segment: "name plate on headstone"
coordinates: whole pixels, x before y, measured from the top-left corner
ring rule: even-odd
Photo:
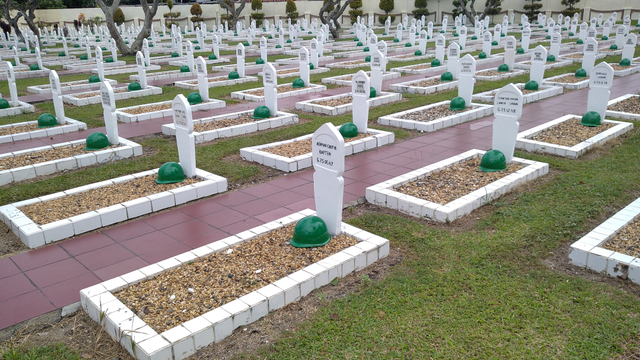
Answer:
[[[176,127],[180,127],[186,129],[186,130],[190,130],[189,124],[187,119],[187,115],[185,109],[178,108],[174,108],[173,113],[174,111],[174,123]],[[192,127],[192,122],[191,125]]]
[[[344,172],[344,158],[345,154],[344,145],[344,140],[335,127],[330,124],[325,124],[314,133],[312,143],[312,153],[313,165],[315,170],[328,170],[337,173],[336,176],[341,176]]]
[[[505,89],[496,93],[494,103],[494,111],[496,115],[506,115],[520,117],[522,113],[522,93],[518,94],[517,92]]]
[[[468,75],[472,76],[475,75],[476,69],[476,63],[475,59],[470,55],[468,54],[461,58],[459,62],[460,64],[459,71],[460,75]]]
[[[610,89],[612,87],[614,74],[613,69],[610,65],[604,62],[602,62],[594,67],[590,75],[589,87],[605,87]]]

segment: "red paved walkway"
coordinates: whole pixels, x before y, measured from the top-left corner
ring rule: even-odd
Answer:
[[[223,238],[305,208],[314,208],[312,177],[313,169],[292,173],[275,180],[245,189],[216,196],[209,199],[68,240],[0,260],[0,330],[12,325],[80,300],[78,291],[83,288]],[[481,119],[348,157],[346,161],[345,182],[345,203],[363,197],[367,187],[473,148],[486,149],[490,147],[492,116]],[[584,114],[587,89],[525,105],[520,123],[520,131],[528,129],[568,113]],[[120,125],[120,136],[128,137],[160,131],[160,124],[172,121],[166,118],[156,121]],[[611,98],[630,93],[638,93],[640,73],[615,80]],[[87,136],[81,132],[42,140],[27,141],[0,146],[0,153],[20,148],[37,146],[43,142],[52,143]],[[252,104],[229,107],[208,113],[221,113],[256,107]],[[282,108],[291,107],[297,99],[284,98],[279,102]],[[328,94],[348,91],[347,87],[324,92]],[[398,81],[406,81],[410,77],[404,77]]]

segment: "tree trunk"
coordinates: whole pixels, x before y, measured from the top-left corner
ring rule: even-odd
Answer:
[[[157,11],[159,0],[153,0],[152,6],[150,8],[147,0],[141,0],[141,6],[145,15],[145,19],[141,31],[137,34],[134,42],[129,47],[125,42],[125,41],[120,34],[116,25],[113,19],[113,15],[121,0],[114,0],[111,6],[107,6],[104,2],[104,0],[97,0],[97,3],[105,15],[105,19],[111,36],[114,40],[117,48],[123,56],[134,56],[142,47],[143,40],[149,36],[151,32],[152,21]]]
[[[457,9],[461,15],[467,15],[467,20],[471,22],[471,24],[475,26],[475,17],[477,13],[474,6],[476,0],[460,0],[460,4]],[[483,12],[479,17],[480,20],[484,19],[487,13],[493,5],[495,0],[489,0],[489,2],[485,8]],[[465,7],[469,4],[469,10]],[[490,24],[484,24],[487,26]]]
[[[320,19],[323,24],[329,25],[329,29],[334,39],[339,38],[341,26],[338,20],[345,10],[354,0],[347,0],[344,4],[340,4],[341,0],[329,0],[321,7],[319,15]],[[330,6],[334,6],[334,10],[329,13],[327,17],[324,16],[324,14]],[[332,26],[330,20],[332,19],[335,26]]]
[[[20,41],[24,42],[25,40],[20,30],[17,22],[22,15],[23,14],[19,11],[13,19],[10,15],[10,6],[9,1],[5,1],[2,7],[4,18],[8,20],[7,21],[9,24],[14,30],[15,35],[18,36],[19,41]]]
[[[220,7],[226,10],[231,13],[233,17],[232,21],[231,28],[237,30],[235,27],[239,17],[245,6],[247,0],[241,0],[241,2],[240,6],[236,9],[235,7],[235,3],[231,0],[231,6],[230,6],[226,3],[227,2],[223,0],[219,2]]]

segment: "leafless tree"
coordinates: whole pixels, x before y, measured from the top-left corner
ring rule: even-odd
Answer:
[[[472,25],[475,25],[475,17],[477,13],[474,7],[476,0],[454,0],[453,4],[456,8],[457,12],[462,15],[466,15],[468,21],[470,21]],[[485,18],[490,10],[494,4],[495,0],[488,0],[485,8],[483,12],[479,17],[481,20]],[[467,5],[469,5],[469,9],[467,9]]]
[[[329,30],[335,39],[339,38],[341,26],[338,20],[346,9],[354,0],[347,0],[341,5],[341,0],[328,0],[321,7],[319,16],[322,23],[329,25]],[[334,8],[325,18],[325,13],[332,7]],[[333,20],[333,25],[332,23],[330,20]]]
[[[236,24],[238,21],[239,16],[243,10],[246,4],[247,0],[241,0],[238,8],[236,9],[234,0],[224,0],[219,2],[220,7],[231,13],[232,17],[232,23],[230,24],[232,29],[235,29]]]
[[[14,29],[14,32],[18,37],[20,41],[24,41],[24,38],[20,30],[18,25],[18,21],[23,14],[18,11],[15,16],[11,17],[10,13],[11,7],[9,1],[3,1],[2,8],[3,16],[7,21],[10,26]]]
[[[153,0],[153,2],[150,6],[147,0],[140,0],[141,6],[145,16],[144,22],[141,31],[137,34],[134,42],[129,47],[118,31],[118,28],[113,19],[113,15],[115,11],[120,3],[120,0],[113,0],[112,5],[107,5],[104,0],[96,0],[98,5],[105,15],[106,24],[111,36],[114,40],[118,49],[123,56],[132,56],[136,54],[136,52],[141,50],[143,41],[144,39],[149,37],[153,19],[156,14],[159,2],[159,0]]]
[[[27,0],[19,1],[9,0],[5,0],[5,3],[15,10],[23,17],[27,24],[29,28],[34,34],[38,36],[39,45],[41,48],[41,41],[39,38],[39,32],[37,27],[34,21],[36,17],[35,12],[39,4],[40,0]],[[22,34],[19,35],[22,37]],[[16,21],[17,24],[17,18]],[[18,33],[18,31],[15,32]]]

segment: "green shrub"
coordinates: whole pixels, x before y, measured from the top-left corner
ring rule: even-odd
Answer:
[[[116,24],[119,25],[123,24],[125,21],[125,17],[123,11],[119,6],[115,11],[113,15],[113,19]]]
[[[424,16],[428,16],[430,13],[427,8],[427,0],[415,0],[413,5],[417,8],[412,11],[414,18],[419,19],[424,15]]]
[[[292,0],[287,0],[286,3],[286,7],[285,9],[287,14],[287,18],[291,19],[292,22],[296,22],[294,21],[299,17],[299,13],[297,11],[297,7],[294,1]]]
[[[353,9],[349,11],[351,22],[354,25],[357,21],[357,17],[360,16],[362,17],[363,13],[363,11],[359,9],[363,6],[362,0],[356,0],[349,4],[349,6]]]

